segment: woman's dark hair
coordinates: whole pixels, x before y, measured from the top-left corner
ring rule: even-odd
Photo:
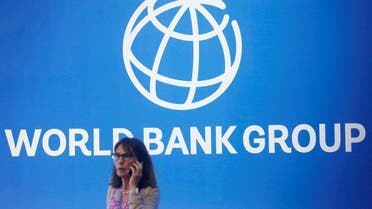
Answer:
[[[136,138],[134,138],[124,137],[115,144],[114,150],[116,151],[116,149],[120,146],[122,146],[124,150],[128,153],[130,153],[135,156],[138,160],[138,161],[143,163],[142,176],[138,186],[139,190],[148,186],[155,187],[157,187],[156,179],[151,158],[143,142]],[[115,188],[119,188],[122,186],[122,182],[121,177],[117,176],[115,165],[114,166],[112,172],[111,182],[108,184]]]

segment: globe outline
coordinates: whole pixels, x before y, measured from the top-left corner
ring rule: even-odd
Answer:
[[[140,93],[149,100],[154,103],[165,108],[176,110],[189,110],[198,108],[206,105],[212,102],[222,95],[230,85],[235,77],[239,67],[242,53],[242,41],[239,27],[237,21],[233,20],[231,23],[235,37],[235,43],[236,49],[234,62],[230,65],[231,61],[230,49],[223,30],[227,25],[229,16],[225,14],[221,24],[218,24],[216,20],[209,13],[205,8],[204,12],[208,17],[213,30],[203,34],[192,35],[178,33],[172,29],[172,23],[177,24],[177,14],[172,20],[172,22],[168,28],[164,26],[157,20],[156,16],[172,8],[180,7],[179,14],[183,15],[181,10],[191,9],[198,1],[189,1],[181,0],[168,3],[154,10],[155,0],[145,0],[135,11],[132,15],[125,30],[123,40],[123,59],[127,73],[133,84]],[[158,73],[158,68],[154,67],[150,69],[143,65],[136,57],[131,49],[134,40],[143,27],[151,22],[159,31],[164,33],[163,39],[158,49],[157,56],[154,62],[156,67],[157,60],[161,59],[163,55],[162,53],[170,37],[185,41],[193,40],[194,46],[199,41],[218,35],[224,55],[225,63],[225,72],[215,77],[205,80],[198,80],[197,76],[199,68],[193,68],[193,80],[184,80],[176,79],[164,76]],[[156,82],[162,82],[173,86],[189,88],[189,94],[184,103],[175,103],[167,101],[157,97]],[[196,88],[208,86],[215,84],[221,85],[213,93],[202,99],[193,102]],[[150,77],[150,87],[149,91],[145,88],[135,75],[132,64],[141,72]],[[214,1],[214,6],[224,10],[225,4],[221,1]],[[147,10],[148,14],[143,17],[140,21],[137,21],[141,14]],[[199,61],[194,58],[193,64],[197,66]],[[186,4],[192,2],[194,5],[188,5]],[[205,7],[199,7],[199,11]]]

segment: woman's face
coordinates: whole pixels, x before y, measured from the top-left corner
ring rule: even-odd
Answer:
[[[124,150],[123,145],[120,145],[115,151],[114,162],[116,170],[117,175],[120,177],[128,176],[130,169],[130,168],[135,161],[137,160],[135,156],[134,156],[130,153]]]

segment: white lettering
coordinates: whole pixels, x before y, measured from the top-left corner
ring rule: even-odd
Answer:
[[[84,155],[89,156],[91,155],[91,151],[87,149],[86,144],[88,141],[88,132],[84,129],[69,129],[69,155],[71,156],[75,156],[75,147],[79,147],[81,151],[82,151]],[[76,140],[77,135],[78,135],[82,136],[80,140]]]
[[[94,143],[93,147],[94,151],[93,152],[95,156],[106,156],[111,154],[111,151],[109,150],[100,150],[100,130],[98,128],[94,128],[93,131],[93,143]]]
[[[17,140],[17,144],[15,146],[15,141],[13,135],[12,130],[8,129],[5,130],[6,137],[11,153],[12,157],[18,157],[20,154],[23,143],[24,144],[26,151],[27,155],[32,157],[35,156],[36,151],[37,147],[40,137],[41,133],[41,129],[35,129],[31,145],[30,144],[29,138],[26,130],[25,129],[21,129]]]
[[[161,142],[162,136],[162,131],[158,128],[144,128],[144,132],[143,135],[144,139],[144,143],[150,155],[157,155],[161,154],[164,150],[164,145],[162,141]],[[151,148],[151,144],[157,145],[156,146],[155,150]],[[155,137],[150,137],[153,135]]]
[[[364,126],[360,124],[356,123],[346,123],[345,126],[345,151],[347,152],[351,152],[352,150],[352,144],[354,143],[358,143],[364,140],[366,135],[366,132]],[[358,131],[358,135],[354,137],[352,135],[353,130],[356,131]]]
[[[253,141],[256,145],[257,144],[259,145],[257,147],[253,147],[250,143],[249,141],[251,133],[253,132],[257,132],[259,135],[260,136],[264,136],[265,134],[264,130],[260,126],[254,125],[252,125],[245,129],[243,136],[243,144],[246,150],[251,153],[255,154],[259,153],[263,151],[265,147],[265,138],[254,138]]]
[[[300,124],[294,127],[293,131],[289,134],[289,129],[283,125],[268,125],[266,129],[257,125],[251,125],[245,128],[242,138],[243,145],[246,151],[253,154],[257,154],[266,150],[270,153],[276,153],[278,148],[287,153],[292,153],[292,149],[301,153],[308,153],[315,149],[317,142],[323,151],[330,153],[335,152],[340,149],[341,143],[345,143],[345,152],[352,152],[352,147],[357,143],[361,143],[366,137],[366,129],[362,124],[356,123],[344,123],[346,124],[334,123],[333,130],[330,134],[326,132],[326,124],[319,124],[315,130],[311,125],[305,124]],[[27,156],[34,157],[37,153],[37,149],[41,146],[46,155],[59,156],[63,154],[68,146],[68,156],[77,156],[76,149],[79,148],[84,156],[109,156],[112,150],[105,149],[101,149],[100,136],[100,128],[94,128],[90,137],[88,130],[80,128],[68,129],[68,136],[61,129],[49,129],[43,134],[42,129],[36,129],[32,132],[25,129],[19,129],[18,136],[10,129],[4,129],[11,156],[14,157],[20,157],[23,147]],[[171,155],[174,150],[179,149],[183,155],[213,154],[222,154],[224,150],[232,154],[237,154],[237,151],[230,142],[237,126],[232,125],[227,127],[215,126],[215,130],[210,126],[203,127],[204,129],[193,126],[189,127],[189,133],[183,133],[180,127],[172,127],[169,139],[163,137],[165,133],[160,128],[154,127],[143,127],[143,141],[150,155]],[[112,128],[112,147],[124,136],[133,137],[132,132],[125,128]],[[344,135],[341,134],[342,124],[345,128]],[[328,135],[333,137],[333,144],[331,140],[327,140]],[[190,136],[186,141],[184,136]],[[92,142],[88,141],[92,138]],[[42,143],[39,147],[39,142]]]
[[[117,142],[124,136],[122,135],[132,138],[133,136],[133,135],[128,129],[122,128],[113,128],[113,149],[111,150],[114,150],[114,147]]]
[[[191,154],[197,154],[197,145],[198,143],[203,150],[205,154],[211,154],[212,152],[211,146],[212,148],[211,141],[212,137],[211,136],[211,128],[212,127],[208,126],[206,127],[205,128],[205,138],[204,140],[199,131],[196,127],[191,127],[190,130],[190,140]]]
[[[316,135],[315,130],[309,125],[305,124],[301,124],[297,126],[296,126],[293,131],[292,134],[292,143],[294,148],[298,151],[302,153],[306,153],[309,152],[314,149],[314,148],[316,144]],[[301,131],[306,131],[309,135],[309,142],[307,146],[301,146],[299,142],[299,135]]]
[[[218,154],[222,154],[222,145],[224,145],[231,154],[236,154],[237,152],[234,148],[229,142],[228,140],[231,135],[235,129],[237,127],[235,126],[230,126],[224,135],[222,133],[222,128],[221,126],[217,126],[216,129],[216,153]]]
[[[341,127],[339,123],[335,123],[337,124],[334,124],[334,143],[332,146],[328,146],[326,142],[326,131],[325,124],[319,124],[319,137],[320,147],[326,152],[334,152],[338,150],[340,146],[341,142]]]
[[[285,126],[281,125],[269,125],[268,130],[269,128],[269,134],[268,138],[269,142],[269,153],[275,153],[275,144],[279,144],[284,152],[289,153],[291,153],[291,148],[288,147],[285,141],[288,137],[288,130]],[[275,132],[277,131],[281,133],[281,135],[277,137],[276,138]]]
[[[49,129],[43,136],[42,141],[42,145],[45,152],[47,154],[51,156],[59,156],[63,153],[66,148],[66,137],[62,131],[58,129]],[[59,146],[56,150],[52,150],[50,147],[50,146],[49,142],[52,135],[54,135],[58,136],[59,142]]]
[[[170,139],[165,152],[165,155],[169,155],[171,154],[173,149],[178,148],[180,148],[181,149],[183,154],[186,155],[190,154],[189,153],[180,128],[178,127],[174,127],[176,128],[173,128],[170,138]],[[175,141],[178,139],[178,142]]]

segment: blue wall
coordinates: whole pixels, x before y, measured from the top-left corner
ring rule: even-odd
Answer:
[[[206,104],[192,107],[192,103],[204,99],[221,87],[220,83],[195,89],[195,95],[186,103],[190,88],[171,85],[153,79],[157,91],[149,90],[151,79],[134,64],[124,65],[123,46],[124,33],[133,14],[144,1],[46,1],[36,2],[19,0],[0,3],[0,147],[1,176],[0,181],[0,207],[4,209],[20,208],[55,209],[97,209],[105,207],[106,191],[113,162],[108,154],[114,143],[113,138],[123,136],[112,133],[121,128],[146,141],[152,153],[161,192],[161,209],[215,209],[342,208],[370,208],[372,187],[371,146],[372,111],[371,104],[372,87],[371,71],[371,33],[370,2],[365,0],[348,1],[342,0],[266,0],[244,0],[224,1],[226,9],[203,5],[220,24],[224,14],[230,15],[226,27],[217,33],[226,37],[232,62],[238,57],[236,77],[221,77],[228,79],[226,89]],[[165,48],[158,71],[161,75],[184,81],[192,80],[192,73],[199,69],[195,82],[212,78],[234,69],[225,65],[221,40],[216,35],[209,40],[197,42],[178,40],[171,36]],[[150,21],[138,34],[130,48],[139,61],[151,71],[158,48],[164,36]],[[132,69],[145,93],[187,108],[183,111],[167,107],[147,98],[137,89],[128,73]],[[192,35],[192,22],[188,10],[173,31]],[[180,7],[176,7],[156,16],[161,23],[168,27]],[[235,54],[238,45],[231,25],[232,19],[237,21],[242,40],[242,57]],[[198,13],[198,33],[205,33],[213,29],[204,16]],[[338,139],[340,143],[331,153],[320,146],[324,137],[329,147]],[[192,69],[196,51],[199,52],[199,67]],[[193,146],[198,135],[208,144]],[[144,10],[134,25],[146,16],[148,10]],[[244,143],[249,143],[257,153],[248,151]],[[167,2],[162,0],[155,3],[155,10]],[[74,141],[82,141],[79,147],[74,146]],[[35,146],[26,149],[27,142]],[[249,127],[255,130],[248,135]],[[200,50],[193,51],[196,44]]]

